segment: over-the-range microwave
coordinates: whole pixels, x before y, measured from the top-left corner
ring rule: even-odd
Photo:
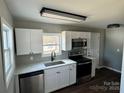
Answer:
[[[87,39],[83,38],[75,38],[77,39],[72,39],[72,49],[79,48],[87,47]]]

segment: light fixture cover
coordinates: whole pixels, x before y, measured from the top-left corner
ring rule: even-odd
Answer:
[[[43,7],[40,12],[41,16],[50,18],[64,20],[77,22],[85,21],[87,17],[85,16],[74,14],[70,13],[57,10]]]
[[[111,24],[107,25],[107,28],[116,28],[120,27],[120,24],[114,23],[115,24]]]

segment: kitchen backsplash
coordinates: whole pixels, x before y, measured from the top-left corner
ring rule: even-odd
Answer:
[[[35,63],[47,61],[50,61],[51,59],[51,57],[41,57],[41,55],[40,54],[37,54],[33,55],[26,55],[16,56],[16,65],[17,67],[22,65]],[[56,60],[64,59],[68,58],[68,52],[66,51],[62,51],[62,54],[61,55],[57,55]],[[33,60],[31,60],[31,57],[33,57]]]

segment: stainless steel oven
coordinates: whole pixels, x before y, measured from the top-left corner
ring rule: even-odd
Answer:
[[[73,60],[77,62],[77,78],[80,78],[86,76],[91,75],[92,65],[92,60],[82,56],[83,55],[78,55],[76,56],[69,56],[69,59]]]
[[[92,62],[90,60],[89,62],[81,63],[77,64],[77,78],[83,77],[89,75],[91,75],[91,67],[92,69],[91,65],[92,67]]]

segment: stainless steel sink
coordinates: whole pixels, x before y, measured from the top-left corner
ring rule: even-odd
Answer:
[[[52,62],[43,64],[47,67],[50,66],[51,66],[63,64],[65,63],[62,61],[58,61],[56,62]]]

